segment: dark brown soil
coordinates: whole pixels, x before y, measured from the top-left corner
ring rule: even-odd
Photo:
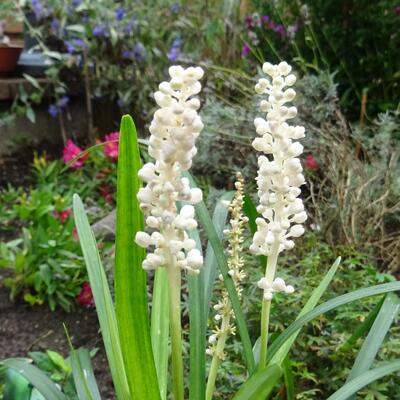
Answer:
[[[91,349],[100,348],[93,360],[93,365],[96,378],[100,388],[103,400],[111,400],[115,399],[113,392],[112,383],[102,342],[95,310],[78,308],[76,312],[68,314],[60,310],[52,312],[45,306],[37,306],[33,307],[21,302],[10,302],[7,289],[1,284],[6,272],[0,270],[0,359],[19,356],[27,356],[28,351],[38,351],[53,350],[67,356],[69,351],[62,323],[65,323],[75,348],[83,347]]]

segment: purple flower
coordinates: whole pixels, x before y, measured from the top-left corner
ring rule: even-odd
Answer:
[[[43,7],[40,1],[41,0],[31,0],[31,4],[35,15],[36,20],[40,20],[42,17],[44,13]]]
[[[130,36],[133,30],[136,25],[136,21],[133,19],[132,19],[125,25],[124,30],[126,35]]]
[[[173,13],[177,13],[179,11],[180,7],[180,5],[178,3],[174,3],[170,5],[170,11]]]
[[[270,21],[270,17],[268,15],[265,15],[261,16],[261,22],[264,24],[268,24]]]
[[[129,59],[131,56],[131,51],[129,50],[123,50],[121,54],[121,57],[124,59]]]
[[[394,11],[397,16],[400,16],[400,5],[398,5],[394,7]]]
[[[67,52],[72,55],[73,54],[83,49],[83,48],[87,48],[87,45],[83,39],[79,38],[72,38],[71,40],[67,41],[64,42],[65,45],[67,49]]]
[[[245,25],[246,29],[250,29],[254,27],[254,24],[252,16],[246,16],[245,19]]]
[[[273,29],[281,38],[284,38],[286,36],[286,32],[284,26],[281,24],[276,25]]]
[[[67,96],[65,95],[59,99],[58,103],[57,104],[60,109],[65,108],[68,104],[70,100],[71,99]]]
[[[82,0],[72,0],[71,2],[72,6],[77,7],[81,5],[82,4]]]
[[[53,33],[57,35],[59,32],[60,26],[60,22],[57,18],[53,18],[51,22],[51,28],[53,32]]]
[[[124,18],[125,14],[125,9],[122,7],[118,7],[115,11],[115,17],[117,21],[121,21]]]
[[[180,38],[176,38],[173,42],[167,54],[167,58],[171,61],[176,61],[179,56],[180,52],[181,43],[181,39]]]
[[[52,118],[56,118],[60,111],[59,107],[55,104],[51,104],[48,109],[48,113],[50,114]]]
[[[251,49],[247,43],[245,43],[242,48],[241,55],[244,58],[248,56],[250,54],[251,50]]]
[[[94,37],[104,37],[106,33],[106,27],[103,23],[102,25],[98,25],[94,27],[92,32]]]
[[[145,49],[142,43],[138,42],[139,43],[136,43],[133,49],[133,53],[132,51],[134,57],[137,61],[141,61],[144,60],[145,56]]]

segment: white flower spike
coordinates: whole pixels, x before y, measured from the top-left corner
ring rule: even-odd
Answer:
[[[286,286],[283,280],[279,278],[274,279],[278,254],[283,251],[293,249],[294,243],[293,238],[301,236],[304,232],[302,225],[307,218],[302,200],[297,197],[301,194],[300,186],[305,183],[301,163],[298,157],[303,152],[303,146],[297,140],[304,137],[304,127],[290,125],[287,121],[297,116],[297,108],[287,104],[295,98],[296,93],[291,87],[297,79],[291,72],[291,66],[285,62],[276,65],[264,62],[263,71],[269,77],[260,79],[254,88],[256,92],[267,97],[260,102],[260,110],[266,114],[265,118],[256,118],[254,122],[258,137],[254,139],[253,146],[256,150],[264,153],[258,157],[258,173],[257,180],[259,203],[257,210],[262,216],[256,219],[257,228],[250,249],[254,254],[268,256],[268,264],[265,277],[259,281],[258,286],[264,290],[264,296],[265,300],[271,300],[273,292],[293,293],[294,289],[291,285]]]
[[[200,101],[193,96],[199,93],[201,89],[201,85],[199,81],[203,75],[203,70],[199,67],[190,67],[185,69],[180,66],[173,66],[169,68],[170,82],[162,82],[159,86],[159,90],[153,94],[159,108],[155,113],[149,129],[151,133],[148,150],[149,154],[156,161],[145,164],[139,172],[139,178],[147,185],[140,189],[137,196],[148,227],[155,231],[150,235],[144,232],[138,232],[136,236],[136,243],[142,247],[154,246],[153,252],[149,251],[146,258],[143,262],[143,269],[154,269],[167,265],[171,265],[187,270],[192,273],[197,274],[203,263],[203,259],[199,251],[195,247],[194,241],[188,238],[186,231],[196,228],[195,211],[193,205],[202,200],[202,191],[196,188],[190,189],[188,178],[182,177],[182,173],[190,168],[192,164],[192,159],[197,153],[195,142],[203,128],[203,124],[197,112],[200,106]],[[187,202],[178,213],[176,206],[177,201]]]

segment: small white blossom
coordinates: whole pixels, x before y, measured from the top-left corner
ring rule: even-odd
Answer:
[[[190,67],[185,69],[180,66],[173,66],[169,68],[170,81],[160,83],[158,91],[154,93],[154,98],[159,108],[155,113],[149,129],[151,133],[148,150],[150,156],[154,158],[155,162],[149,162],[140,169],[138,176],[146,185],[139,190],[137,197],[140,202],[140,207],[145,215],[146,226],[156,231],[150,236],[144,232],[138,232],[136,236],[136,243],[142,247],[154,246],[153,252],[148,252],[147,256],[143,263],[143,269],[153,269],[166,265],[173,265],[197,274],[203,263],[203,259],[199,251],[195,249],[195,242],[189,238],[186,232],[196,228],[195,211],[193,205],[202,200],[202,191],[197,188],[190,188],[189,180],[181,175],[192,166],[192,159],[197,153],[195,142],[203,128],[203,124],[197,112],[200,106],[200,101],[193,97],[201,91],[201,85],[199,81],[203,75],[203,70],[199,67]],[[187,203],[178,213],[176,205],[177,200]]]

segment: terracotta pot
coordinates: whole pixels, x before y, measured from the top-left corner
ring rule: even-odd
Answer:
[[[24,46],[11,44],[9,45],[0,44],[0,74],[3,74],[11,72],[16,68],[19,57],[22,50]]]

